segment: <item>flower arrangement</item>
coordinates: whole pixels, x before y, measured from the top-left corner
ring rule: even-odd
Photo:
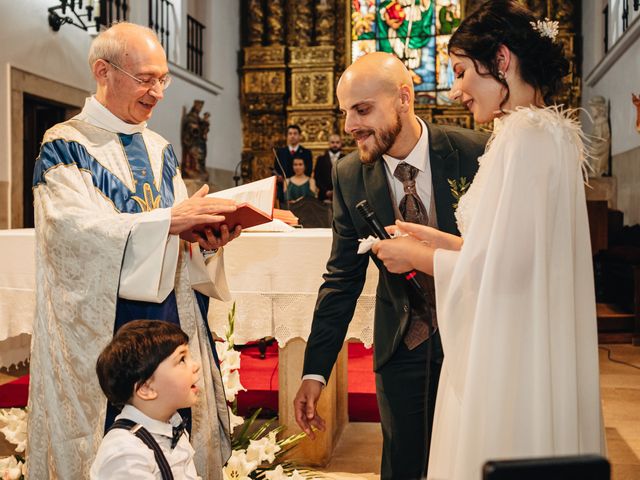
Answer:
[[[256,428],[256,420],[261,410],[259,409],[250,417],[246,420],[236,414],[237,408],[236,397],[239,391],[246,390],[240,382],[239,372],[240,364],[240,353],[234,350],[234,329],[236,309],[235,302],[228,316],[228,326],[224,340],[216,343],[216,350],[220,363],[220,368],[227,401],[233,405],[229,407],[229,414],[231,421],[231,429],[234,435],[232,446],[232,454],[223,470],[224,480],[245,480],[254,479],[277,480],[291,479],[300,480],[308,476],[308,471],[304,471],[304,475],[290,462],[282,460],[282,456],[291,450],[305,436],[304,432],[278,440],[277,436],[282,432],[283,427],[274,425],[277,419],[273,418],[266,421],[260,426]],[[236,432],[237,427],[241,428]]]
[[[23,455],[26,449],[27,435],[27,414],[25,409],[14,408],[8,409],[0,409],[0,430],[4,435],[7,441],[17,446],[14,455],[0,459],[0,480],[23,480],[26,474],[26,464]]]

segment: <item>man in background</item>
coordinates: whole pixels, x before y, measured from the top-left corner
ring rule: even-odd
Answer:
[[[333,191],[331,175],[333,168],[338,160],[344,156],[342,152],[342,141],[340,135],[332,133],[329,137],[329,143],[328,148],[323,155],[318,156],[315,167],[314,174],[316,185],[318,189],[318,200],[330,203],[333,196]]]
[[[275,149],[277,158],[274,158],[273,172],[277,176],[278,194],[278,199],[282,209],[286,204],[286,196],[284,192],[284,181],[293,175],[293,158],[302,158],[305,165],[305,175],[311,176],[313,167],[311,151],[300,144],[302,135],[300,126],[292,124],[287,127],[287,146]]]

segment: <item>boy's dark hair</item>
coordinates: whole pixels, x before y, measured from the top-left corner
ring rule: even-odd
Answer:
[[[187,344],[189,340],[188,335],[182,331],[178,325],[164,321],[156,320],[134,320],[121,327],[99,356],[96,365],[96,371],[102,391],[111,403],[117,406],[121,406],[128,403],[134,392],[152,376],[159,364],[171,355],[179,346]]]
[[[287,126],[287,133],[290,129],[294,129],[297,130],[300,135],[301,133],[301,129],[299,125],[295,124],[291,124]]]

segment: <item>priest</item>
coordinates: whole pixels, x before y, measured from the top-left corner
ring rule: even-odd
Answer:
[[[88,99],[79,115],[46,131],[33,177],[36,230],[37,311],[33,331],[28,442],[29,478],[40,480],[88,478],[90,465],[113,411],[109,413],[95,373],[96,358],[118,327],[133,319],[157,319],[177,323],[190,337],[190,352],[202,366],[200,402],[184,415],[191,420],[191,440],[196,452],[195,462],[199,474],[210,479],[222,478],[222,467],[230,453],[229,419],[222,383],[206,318],[209,297],[228,298],[221,247],[240,234],[239,228],[230,232],[224,224],[224,214],[236,210],[234,202],[206,198],[207,186],[188,199],[174,150],[166,140],[145,126],[170,83],[165,53],[152,29],[120,22],[96,37],[89,51],[89,63],[97,84],[96,94]]]

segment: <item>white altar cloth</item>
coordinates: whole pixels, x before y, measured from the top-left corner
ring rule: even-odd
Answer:
[[[310,331],[317,295],[331,250],[332,234],[330,229],[299,229],[292,232],[280,233],[245,233],[225,247],[225,269],[231,293],[236,305],[235,342],[239,344],[269,336],[274,336],[282,348],[292,338],[300,338],[306,341]],[[369,348],[373,341],[373,321],[378,273],[376,266],[370,261],[365,285],[348,330],[347,338],[359,339]],[[227,327],[227,315],[233,303],[214,300],[209,311],[209,322],[213,331],[222,338]]]
[[[274,336],[282,348],[292,338],[307,339],[310,330],[317,294],[330,252],[332,235],[330,229],[300,229],[285,233],[244,233],[225,248],[225,269],[231,292],[237,306],[235,330],[235,342],[240,344],[268,336]],[[0,230],[0,368],[28,360],[30,336],[35,312],[35,238],[33,229]],[[373,319],[378,270],[371,261],[367,274],[367,280],[348,331],[347,338],[355,338],[370,346],[373,340]],[[223,337],[227,327],[227,315],[233,302],[213,301],[209,313],[209,322],[216,335]]]
[[[35,311],[35,237],[33,229],[17,229],[13,230],[0,230],[0,367],[8,367],[28,360],[30,351],[30,339]]]

